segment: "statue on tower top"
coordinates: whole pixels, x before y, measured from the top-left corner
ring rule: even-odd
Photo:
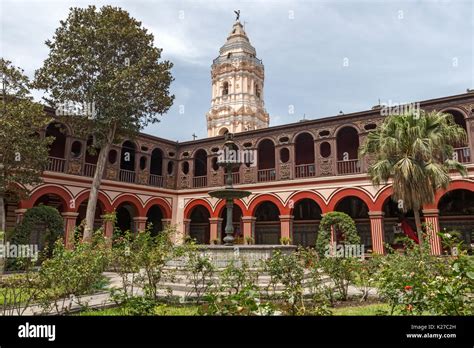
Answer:
[[[239,21],[240,15],[240,10],[234,10],[234,12],[236,15],[236,21]]]

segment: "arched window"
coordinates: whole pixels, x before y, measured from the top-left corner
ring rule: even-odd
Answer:
[[[162,176],[163,157],[163,153],[161,149],[157,148],[155,148],[152,152],[151,157],[150,170],[150,174]]]
[[[49,149],[49,156],[57,158],[65,158],[65,148],[67,132],[67,128],[63,125],[57,122],[52,122],[54,123],[49,124],[46,130],[46,137],[55,137]]]
[[[304,132],[298,135],[295,140],[295,173],[297,178],[306,177],[310,177],[315,176],[314,153],[314,141],[313,136],[309,133]]]
[[[258,159],[257,157],[258,165],[258,182],[268,181],[272,181],[276,180],[275,161],[275,147],[273,141],[269,139],[265,139],[259,143],[258,148]]]
[[[229,85],[227,81],[223,83],[222,94],[223,96],[228,95],[229,91]]]
[[[130,141],[125,141],[122,145],[121,154],[120,169],[120,181],[133,183],[135,180],[135,144]]]
[[[336,137],[337,153],[337,170],[339,175],[352,174],[356,173],[360,173],[360,164],[358,160],[359,141],[359,137],[358,132],[354,127],[346,126],[339,130]]]

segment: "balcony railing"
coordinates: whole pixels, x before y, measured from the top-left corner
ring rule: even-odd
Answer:
[[[65,170],[65,166],[66,160],[62,158],[50,157],[49,156],[49,161],[47,166],[47,170],[49,171],[58,172],[64,172]]]
[[[360,161],[357,159],[354,160],[338,161],[337,162],[337,174],[339,175],[343,175],[360,173],[361,171]]]
[[[151,174],[150,173],[149,180],[149,185],[160,187],[163,187],[163,177],[159,175]]]
[[[471,161],[470,147],[462,147],[460,148],[455,148],[454,150],[457,157],[458,162],[463,163],[470,163]]]
[[[87,177],[94,177],[95,171],[97,166],[94,164],[89,163],[85,163],[84,166],[83,171],[83,175]]]
[[[193,178],[193,187],[197,188],[200,187],[206,187],[207,185],[207,176],[198,176]]]
[[[135,171],[123,170],[121,168],[119,176],[119,180],[123,182],[134,183],[135,181]]]
[[[295,168],[295,174],[296,178],[300,178],[313,177],[316,175],[315,169],[315,165],[313,164],[304,164],[302,165],[296,165]]]
[[[274,168],[270,169],[268,169],[258,170],[258,182],[273,181],[277,180],[276,179],[276,172]]]
[[[240,182],[240,173],[238,172],[233,172],[232,175],[232,182],[235,186],[235,184],[239,184]]]

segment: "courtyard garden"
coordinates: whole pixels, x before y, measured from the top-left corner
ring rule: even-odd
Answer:
[[[387,254],[358,257],[342,257],[326,251],[330,236],[325,229],[337,223],[334,217],[342,213],[334,213],[321,223],[316,248],[299,248],[289,253],[275,251],[271,257],[252,263],[238,257],[232,258],[225,266],[217,267],[204,248],[190,239],[179,245],[173,243],[177,231],[171,226],[154,236],[149,230],[135,234],[116,231],[113,240],[107,240],[99,228],[90,242],[84,242],[78,233],[67,249],[62,239],[47,243],[36,263],[29,259],[16,259],[14,263],[6,263],[10,270],[0,278],[0,302],[2,315],[54,314],[59,315],[159,315],[166,316],[215,315],[474,315],[474,260],[451,235],[442,232],[442,238],[448,250],[457,250],[454,254],[439,256],[430,255],[427,237],[424,245],[420,246],[406,238],[403,250],[393,250],[387,247]],[[348,218],[343,225],[345,242],[358,243],[355,224]]]

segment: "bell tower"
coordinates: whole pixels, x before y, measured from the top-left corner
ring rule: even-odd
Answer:
[[[236,12],[237,18],[234,24],[225,44],[220,48],[219,55],[213,62],[211,69],[212,85],[212,94],[211,107],[206,116],[209,137],[222,135],[228,132],[235,133],[269,127],[269,116],[264,107],[264,67],[261,60],[256,57],[256,50],[251,44],[239,19],[240,12]]]

